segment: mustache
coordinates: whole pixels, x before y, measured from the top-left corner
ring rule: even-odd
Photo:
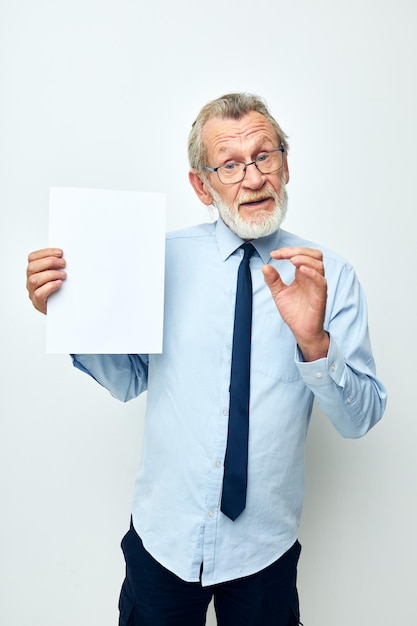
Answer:
[[[272,198],[276,201],[278,201],[278,197],[276,193],[272,188],[266,188],[261,190],[252,192],[245,193],[240,196],[239,197],[236,204],[240,205],[241,204],[245,204],[255,202],[266,199]]]

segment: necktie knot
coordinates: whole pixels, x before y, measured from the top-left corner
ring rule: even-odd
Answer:
[[[244,259],[246,260],[250,259],[250,258],[255,251],[255,249],[252,243],[247,242],[247,243],[242,244],[241,247],[243,249],[244,253]]]

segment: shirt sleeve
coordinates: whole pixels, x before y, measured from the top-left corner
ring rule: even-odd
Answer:
[[[73,363],[76,368],[88,374],[111,393],[111,395],[120,400],[125,402],[139,395],[147,389],[148,373],[148,355],[135,355],[101,354],[97,355],[87,354],[72,354]]]
[[[325,327],[330,337],[330,344],[327,357],[313,362],[304,362],[301,353],[297,348],[295,360],[305,383],[313,393],[321,409],[331,421],[340,434],[345,437],[354,438],[361,437],[381,419],[386,406],[386,390],[377,377],[369,338],[366,300],[360,284],[352,268],[346,264],[336,281],[330,281],[329,292],[334,296],[328,298]]]

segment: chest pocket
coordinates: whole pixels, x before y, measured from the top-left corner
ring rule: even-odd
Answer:
[[[301,376],[298,369],[295,364],[294,360],[296,351],[296,342],[292,333],[288,327],[281,319],[279,314],[276,310],[265,313],[261,322],[259,330],[260,334],[260,365],[259,370],[264,374],[280,382],[289,383],[300,380]]]

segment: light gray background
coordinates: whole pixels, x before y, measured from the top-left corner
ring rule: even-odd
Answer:
[[[46,245],[49,186],[81,186],[168,192],[168,228],[173,229],[208,219],[187,181],[186,138],[192,121],[204,102],[230,90],[243,90],[262,94],[290,137],[290,202],[286,228],[330,247],[351,260],[368,295],[372,341],[379,374],[389,389],[389,405],[383,422],[362,441],[342,440],[318,411],[314,415],[307,448],[307,491],[300,538],[304,547],[299,572],[302,615],[305,626],[359,626],[415,623],[416,503],[415,315],[417,130],[416,125],[416,0],[305,0],[290,2],[276,0],[228,2],[103,0],[1,0],[0,9],[0,133],[1,374],[0,469],[1,492],[0,623],[10,626],[116,625],[118,595],[124,569],[119,543],[129,523],[130,502],[141,440],[145,396],[124,406],[72,367],[68,357],[45,355],[45,318],[31,309],[24,286],[27,252]],[[166,511],[176,525],[176,511]]]

